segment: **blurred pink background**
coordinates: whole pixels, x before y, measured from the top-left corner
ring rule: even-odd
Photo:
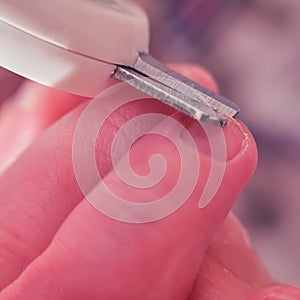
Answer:
[[[152,0],[140,0],[150,17],[152,35],[151,50],[153,55],[166,62],[194,62],[203,65],[215,75],[221,88],[221,93],[238,104],[241,109],[240,117],[251,129],[257,141],[259,152],[259,163],[256,173],[238,201],[235,211],[249,231],[254,246],[274,278],[284,283],[300,285],[300,203],[299,199],[300,167],[300,131],[299,127],[300,109],[300,0],[168,0],[164,1]],[[22,82],[22,78],[0,68],[0,101],[15,92]]]
[[[236,1],[208,0],[164,1],[164,3],[158,1],[142,0],[150,15],[152,35],[152,54],[164,61],[187,61],[200,63],[211,71],[217,78],[222,94],[239,104],[241,111],[239,116],[252,130],[257,141],[259,152],[259,164],[255,175],[241,196],[235,208],[237,214],[249,232],[254,246],[275,279],[285,283],[300,285],[300,203],[299,194],[300,172],[300,131],[299,127],[300,109],[300,0],[260,0]]]

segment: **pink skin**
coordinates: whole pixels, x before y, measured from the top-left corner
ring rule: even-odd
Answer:
[[[45,88],[28,82],[27,86],[10,107],[5,108],[5,113],[11,121],[0,125],[0,140],[16,132],[16,138],[5,141],[5,150],[0,150],[3,173],[0,183],[0,291],[0,300],[21,299],[161,299],[207,299],[246,299],[254,292],[273,283],[251,247],[242,227],[233,215],[229,213],[232,205],[254,171],[257,159],[255,142],[247,128],[239,121],[231,120],[224,131],[228,152],[228,161],[222,183],[212,202],[203,209],[198,209],[197,205],[209,171],[206,167],[191,196],[184,206],[168,217],[156,222],[144,224],[127,224],[110,219],[101,214],[87,202],[79,189],[73,172],[71,159],[72,137],[76,123],[87,102],[80,104],[82,99]],[[96,152],[101,153],[98,158],[98,165],[109,183],[122,194],[128,193],[116,182],[111,166],[107,146],[123,122],[135,116],[148,112],[156,112],[171,115],[182,122],[190,131],[199,147],[205,142],[205,137],[198,131],[199,125],[179,113],[155,100],[148,100],[125,106],[110,118],[108,129],[103,131],[101,141],[97,143]],[[149,135],[138,140],[133,148],[133,153],[142,153],[151,148],[154,153],[168,153],[173,157],[173,148],[162,139]],[[216,90],[216,82],[202,69],[192,65],[174,66],[174,68],[211,89]],[[178,175],[178,164],[171,159],[168,165],[170,172],[163,184],[153,192],[155,197],[167,191]],[[142,170],[146,163],[134,158],[131,162],[136,170]],[[28,148],[20,157],[15,156],[17,147]],[[33,132],[29,139],[20,138],[26,130]],[[201,159],[207,157],[205,146],[199,154]],[[16,161],[9,167],[5,167],[5,160]],[[259,292],[250,299],[264,299]],[[43,130],[58,119],[47,131]],[[68,112],[63,118],[57,118]]]
[[[0,132],[0,140],[5,142],[1,143],[0,158],[0,174],[4,171],[6,167],[14,161],[18,155],[24,151],[43,131],[47,127],[64,114],[82,102],[85,98],[68,94],[39,85],[29,81],[25,81],[16,94],[11,98],[6,100],[0,110],[1,119]]]

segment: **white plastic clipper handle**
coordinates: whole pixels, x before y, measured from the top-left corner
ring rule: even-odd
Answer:
[[[139,52],[148,52],[149,35],[148,30],[148,21],[144,12],[130,1],[123,2],[112,0],[28,0],[24,1],[14,0],[0,0],[0,65],[16,73],[45,85],[76,94],[92,97],[96,96],[106,84],[115,68],[115,64],[119,64],[131,66],[137,58]]]

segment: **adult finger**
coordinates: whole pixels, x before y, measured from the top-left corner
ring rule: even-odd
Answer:
[[[275,283],[269,275],[252,247],[247,234],[245,230],[234,215],[230,213],[215,235],[212,243],[209,247],[206,252],[195,283],[192,293],[188,300],[198,300],[202,299],[209,300],[215,300],[222,299],[226,300],[237,299],[245,299],[257,289]]]
[[[0,68],[0,107],[4,100],[13,94],[18,88],[21,84],[24,79],[20,76],[1,67]]]
[[[18,157],[22,153],[41,135],[44,130],[63,115],[87,99],[85,98],[69,94],[40,85],[31,81],[24,81],[22,87],[19,88],[18,92],[4,102],[1,109],[0,132],[0,141],[1,145],[0,152],[0,174],[4,172]]]
[[[249,300],[281,300],[285,299],[292,300],[296,300],[300,299],[300,289],[296,287],[284,285],[275,285],[271,286],[260,289],[251,295],[248,299]]]

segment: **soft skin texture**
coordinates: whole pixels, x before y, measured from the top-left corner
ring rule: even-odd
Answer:
[[[13,139],[5,140],[5,151],[1,146],[0,155],[6,158],[0,161],[3,172],[0,183],[0,300],[27,299],[179,299],[205,300],[226,299],[246,299],[254,292],[273,283],[253,251],[242,227],[230,211],[239,194],[253,173],[257,162],[257,153],[255,143],[250,132],[240,121],[230,120],[224,131],[227,148],[227,164],[223,180],[212,202],[202,210],[197,206],[209,173],[209,151],[203,145],[206,139],[197,123],[153,99],[142,100],[123,107],[111,116],[105,128],[100,131],[101,138],[96,145],[98,167],[110,186],[126,197],[127,189],[117,181],[110,161],[109,144],[122,124],[131,118],[149,112],[157,112],[171,116],[183,123],[195,139],[204,166],[195,188],[187,202],[173,214],[159,221],[143,224],[130,224],[113,220],[101,214],[90,205],[78,187],[72,165],[72,137],[79,117],[89,101],[42,87],[33,83],[26,83],[23,93],[17,95],[2,112],[11,121],[0,125],[1,144],[9,134],[17,133]],[[143,159],[154,153],[162,153],[170,156],[167,177],[150,195],[158,196],[167,192],[176,180],[179,170],[174,148],[162,138],[150,135],[138,139],[132,149],[133,154],[144,153],[130,161],[135,169],[142,172],[147,165]],[[183,65],[172,67],[213,90],[217,89],[215,82],[207,72],[196,66]],[[21,156],[16,150],[20,147],[27,149]],[[33,133],[24,139],[25,131]],[[132,199],[140,194],[131,193]],[[146,202],[149,197],[149,193],[143,198]]]

